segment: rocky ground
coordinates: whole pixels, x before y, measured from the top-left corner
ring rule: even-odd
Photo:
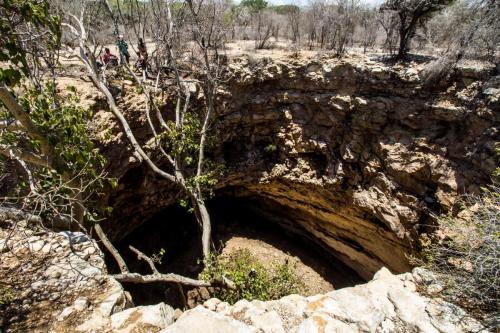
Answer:
[[[1,266],[0,282],[10,288],[13,296],[2,308],[2,329],[6,332],[85,332],[89,333],[106,332],[131,333],[145,332],[180,333],[225,333],[244,332],[267,333],[294,332],[298,333],[331,332],[478,332],[483,328],[478,322],[468,316],[463,310],[436,297],[432,299],[417,293],[417,286],[425,287],[430,292],[438,293],[440,288],[430,274],[420,269],[401,275],[394,275],[384,268],[377,273],[372,281],[365,284],[307,297],[296,295],[290,295],[279,300],[266,302],[242,300],[233,305],[214,299],[207,300],[204,304],[183,313],[163,303],[149,306],[134,307],[129,295],[118,282],[108,275],[103,264],[103,255],[96,243],[82,233],[41,230],[21,216],[4,215],[0,237]]]
[[[95,242],[82,233],[69,231],[57,233],[46,230],[34,222],[26,220],[22,214],[1,210],[0,217],[1,224],[0,233],[0,283],[3,288],[3,295],[0,295],[5,303],[1,305],[0,326],[7,332],[47,332],[49,327],[57,327],[59,332],[73,332],[75,326],[79,321],[79,316],[65,308],[71,304],[80,311],[91,311],[107,316],[132,304],[117,281],[107,278],[102,252]]]
[[[232,306],[217,299],[208,300],[203,305],[182,314],[174,324],[161,331],[163,333],[199,332],[212,333],[246,332],[250,333],[271,332],[275,333],[288,332],[304,333],[325,332],[459,332],[479,332],[484,328],[459,308],[438,298],[432,300],[416,292],[417,284],[433,289],[439,289],[428,272],[416,268],[412,273],[393,275],[383,267],[369,283],[308,297],[290,295],[279,300],[266,302],[241,300]]]

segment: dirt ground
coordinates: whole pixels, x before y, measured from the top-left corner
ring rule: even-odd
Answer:
[[[226,198],[221,198],[213,201],[211,208],[214,216],[215,244],[218,244],[223,254],[229,254],[241,249],[247,249],[265,265],[275,262],[280,263],[288,262],[295,265],[297,274],[302,280],[306,288],[306,295],[328,292],[332,290],[354,285],[361,282],[357,274],[340,261],[303,235],[294,233],[268,220],[260,214],[258,203],[242,199]]]
[[[303,261],[300,257],[292,255],[275,246],[260,239],[236,236],[229,239],[226,243],[222,251],[222,255],[229,255],[243,249],[247,249],[266,266],[273,263],[283,263],[288,262],[294,269],[297,275],[306,287],[305,294],[306,296],[329,292],[334,289],[333,283],[328,281],[324,276],[326,272],[318,272],[312,267]]]

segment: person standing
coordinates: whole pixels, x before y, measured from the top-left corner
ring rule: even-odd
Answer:
[[[129,64],[130,56],[128,49],[128,43],[124,40],[123,35],[119,35],[117,43],[121,58],[122,63],[123,63],[123,59],[124,57],[127,64],[128,65]]]

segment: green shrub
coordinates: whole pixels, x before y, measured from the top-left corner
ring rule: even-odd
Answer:
[[[455,216],[442,217],[439,221],[439,231],[424,245],[422,257],[414,263],[425,267],[435,273],[445,288],[442,294],[445,298],[485,317],[494,317],[498,315],[498,306],[500,299],[500,187],[493,186],[483,192],[483,196],[467,196],[462,204],[466,208]]]
[[[200,275],[200,278],[207,281],[217,280],[223,277],[230,279],[237,286],[234,290],[223,288],[215,288],[213,296],[232,304],[241,299],[252,300],[267,300],[278,299],[284,296],[295,293],[300,293],[304,288],[302,283],[296,274],[293,266],[288,263],[270,263],[269,267],[264,265],[246,249],[236,251],[236,252],[230,255],[213,254],[206,262],[205,268]]]
[[[273,144],[270,144],[265,147],[264,146],[264,151],[267,153],[273,153],[277,151],[277,146]]]
[[[14,294],[12,290],[9,286],[7,286],[0,284],[0,306],[6,305],[14,300]]]

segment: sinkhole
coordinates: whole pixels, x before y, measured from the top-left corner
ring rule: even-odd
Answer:
[[[227,254],[245,248],[262,263],[277,262],[293,262],[295,271],[304,285],[306,295],[318,294],[364,282],[358,274],[307,236],[306,232],[299,229],[292,230],[270,220],[268,213],[263,210],[260,198],[224,196],[219,196],[207,202],[212,222],[212,238],[215,250]],[[203,267],[200,263],[201,255],[200,231],[194,215],[178,205],[173,205],[162,210],[115,244],[129,266],[130,271],[146,274],[152,273],[146,262],[137,260],[136,255],[128,249],[130,245],[150,256],[164,254],[157,266],[160,272],[181,274],[188,277],[197,278]],[[175,307],[192,307],[210,297],[207,291],[185,287],[180,289],[178,285],[161,283],[145,284],[124,283],[124,288],[131,293],[135,305],[148,305],[163,302]],[[117,273],[118,268],[110,256],[106,256],[110,272]]]

